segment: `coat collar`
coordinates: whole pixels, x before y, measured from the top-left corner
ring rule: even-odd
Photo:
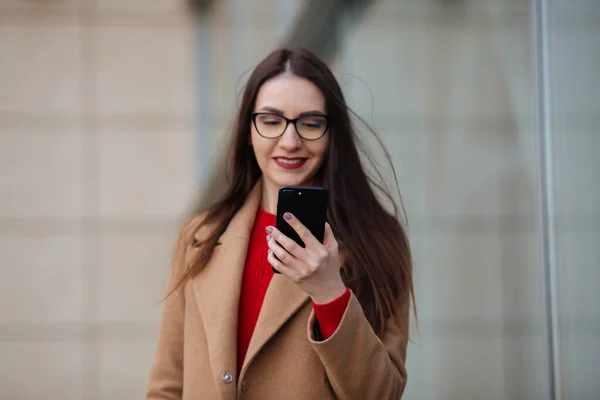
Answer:
[[[248,244],[255,217],[262,198],[262,182],[258,181],[246,202],[233,218],[220,240],[221,245],[217,246],[211,260],[204,270],[192,280],[192,286],[205,330],[209,357],[215,379],[219,379],[224,371],[236,376],[236,352],[238,312],[242,279],[246,258]],[[242,368],[241,377],[248,366],[268,341],[273,337],[286,321],[290,318],[309,300],[309,296],[299,288],[286,276],[275,274],[270,282]]]

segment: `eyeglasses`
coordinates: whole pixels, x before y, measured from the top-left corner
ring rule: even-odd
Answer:
[[[318,115],[310,115],[304,116],[294,119],[289,119],[281,115],[270,113],[256,112],[251,114],[252,121],[259,135],[265,138],[274,139],[281,137],[290,123],[294,124],[296,132],[302,139],[311,141],[321,139],[325,134],[328,127],[328,120],[326,116]]]

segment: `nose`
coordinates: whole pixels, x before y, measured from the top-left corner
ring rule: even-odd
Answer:
[[[279,146],[287,151],[292,151],[296,150],[301,147],[301,139],[297,133],[294,124],[289,123],[286,129],[282,135],[279,140]]]

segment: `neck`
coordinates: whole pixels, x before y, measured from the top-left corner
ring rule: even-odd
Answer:
[[[262,186],[262,196],[261,205],[262,209],[268,213],[272,214],[276,214],[277,208],[278,193],[279,189],[276,185],[269,184],[266,179],[263,179]]]

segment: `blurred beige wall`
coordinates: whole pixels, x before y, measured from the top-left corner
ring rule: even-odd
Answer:
[[[194,22],[182,1],[134,0],[67,0],[45,1],[0,0],[0,399],[142,399],[154,350],[161,297],[164,292],[171,248],[182,217],[193,198],[195,174],[193,44]]]

